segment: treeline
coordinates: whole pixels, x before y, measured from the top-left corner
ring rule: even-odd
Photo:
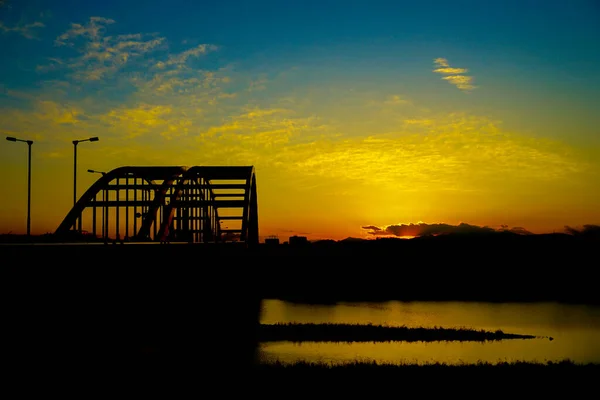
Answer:
[[[230,292],[250,293],[255,296],[305,302],[416,300],[514,301],[552,301],[600,304],[600,293],[597,289],[598,252],[600,241],[593,238],[568,234],[538,235],[494,234],[490,235],[458,234],[406,240],[398,239],[327,241],[298,245],[268,245],[248,246],[239,243],[223,244],[191,244],[149,245],[127,244],[0,246],[0,252],[6,267],[43,266],[42,273],[52,280],[65,271],[74,271],[83,277],[101,277],[108,281],[108,285],[141,277],[184,285],[194,281],[208,293],[218,286],[227,287]]]

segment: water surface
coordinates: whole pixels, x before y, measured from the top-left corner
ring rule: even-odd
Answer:
[[[395,326],[461,328],[481,329],[494,331],[500,329],[507,333],[533,335],[544,337],[539,339],[513,339],[496,342],[436,342],[334,343],[319,343],[305,342],[297,344],[289,342],[264,343],[259,346],[263,362],[294,362],[300,360],[339,363],[360,360],[397,363],[413,363],[442,362],[450,364],[464,363],[510,361],[530,361],[534,362],[557,361],[568,359],[579,363],[600,362],[600,307],[593,306],[552,303],[488,303],[466,302],[403,302],[393,301],[382,303],[339,303],[332,305],[317,305],[299,304],[276,300],[263,300],[261,323],[269,324],[278,322],[317,323],[368,323]]]

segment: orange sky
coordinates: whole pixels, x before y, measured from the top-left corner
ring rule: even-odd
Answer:
[[[100,176],[86,170],[108,171],[125,165],[254,165],[257,173],[260,235],[286,238],[295,234],[317,239],[372,236],[369,229],[412,223],[521,227],[534,233],[563,231],[565,225],[600,224],[600,143],[596,102],[600,83],[590,67],[600,59],[597,43],[587,42],[593,26],[586,18],[575,27],[550,25],[554,31],[527,31],[525,22],[517,19],[510,35],[500,22],[486,32],[478,19],[460,20],[463,31],[437,14],[431,18],[447,26],[410,22],[410,26],[395,25],[377,10],[344,10],[337,23],[364,21],[353,30],[332,32],[330,26],[304,16],[293,21],[294,30],[278,24],[279,34],[245,30],[243,21],[216,6],[213,16],[228,27],[220,30],[163,22],[104,4],[63,14],[44,8],[32,13],[15,5],[0,15],[0,38],[9,60],[0,69],[0,133],[32,141],[32,234],[54,232],[71,207],[73,192],[73,140],[99,136],[100,141],[78,145],[78,197]],[[25,233],[26,224],[27,182],[27,144],[0,141],[0,177],[4,183],[0,200],[0,233]],[[581,49],[550,39],[564,31]],[[181,8],[182,18],[199,10]],[[316,42],[313,29],[329,39]],[[456,40],[448,38],[448,29],[456,29]],[[429,15],[415,5],[414,15]],[[400,39],[410,31],[414,41]],[[540,22],[539,30],[551,29]]]

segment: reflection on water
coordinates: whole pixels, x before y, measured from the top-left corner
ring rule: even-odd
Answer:
[[[600,362],[600,307],[551,303],[483,303],[461,302],[399,302],[395,301],[383,303],[340,303],[333,305],[315,305],[297,304],[276,300],[264,300],[260,323],[269,324],[280,322],[317,323],[368,323],[395,326],[461,328],[492,330],[500,329],[508,333],[527,334],[554,338],[553,342],[547,339],[507,340],[496,342],[425,342],[409,343],[404,342],[368,343],[300,343],[281,342],[260,344],[261,358],[266,362],[277,360],[284,362],[292,362],[300,360],[336,363],[360,360],[374,360],[380,362],[407,363],[422,363],[429,362],[460,363],[511,361],[555,361],[567,359],[581,363]]]

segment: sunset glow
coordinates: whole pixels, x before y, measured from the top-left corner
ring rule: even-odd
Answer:
[[[396,2],[310,1],[129,2],[0,1],[0,42],[4,53],[0,69],[0,134],[32,141],[31,234],[53,233],[73,205],[73,141],[98,136],[100,141],[78,145],[77,195],[81,194],[101,176],[86,170],[108,171],[122,166],[197,165],[254,165],[257,178],[260,237],[301,235],[313,239],[374,238],[384,236],[410,237],[472,227],[526,233],[563,232],[565,226],[600,225],[600,116],[598,110],[600,50],[600,8],[596,2],[584,1],[538,3],[505,1],[496,4],[473,1]],[[27,198],[27,146],[2,139],[0,143],[0,233],[25,233]]]

